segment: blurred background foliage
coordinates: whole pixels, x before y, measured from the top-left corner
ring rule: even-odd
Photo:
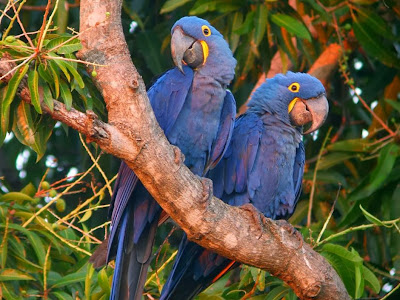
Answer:
[[[325,126],[312,136],[305,137],[307,161],[303,193],[295,213],[290,220],[310,243],[332,264],[342,278],[352,298],[385,299],[399,299],[400,265],[400,138],[399,134],[400,112],[400,4],[395,0],[300,0],[296,1],[254,0],[152,0],[132,0],[124,2],[122,20],[133,62],[148,86],[156,76],[173,66],[169,51],[170,29],[176,20],[185,15],[196,15],[207,19],[225,36],[237,60],[236,77],[231,86],[239,107],[247,100],[258,79],[273,67],[281,70],[308,71],[330,44],[337,44],[340,53],[332,53],[339,66],[332,72],[330,66],[322,64],[318,74],[326,83],[331,110]],[[87,146],[77,133],[44,115],[34,102],[39,86],[44,89],[46,104],[50,107],[54,98],[80,110],[91,109],[103,119],[107,118],[102,99],[91,83],[90,76],[96,76],[95,70],[89,75],[84,69],[84,65],[76,62],[76,51],[80,49],[79,40],[75,37],[79,28],[79,1],[58,0],[49,5],[47,18],[52,18],[52,27],[41,27],[48,2],[44,0],[15,1],[15,10],[19,10],[19,20],[30,34],[31,42],[23,35],[10,1],[0,0],[1,18],[0,56],[7,53],[21,65],[13,79],[0,83],[1,106],[0,191],[0,299],[108,299],[113,265],[95,271],[88,261],[89,256],[107,233],[107,207],[119,162],[92,144]],[[297,299],[289,287],[266,272],[246,265],[228,274],[200,295],[198,299]],[[146,286],[145,299],[157,299],[172,264],[181,232],[170,222],[160,228],[155,247],[155,256]],[[33,106],[21,102],[14,93],[25,71]],[[58,3],[57,10],[53,15],[54,3]],[[40,55],[33,54],[40,48]]]

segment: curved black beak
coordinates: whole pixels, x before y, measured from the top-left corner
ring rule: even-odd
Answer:
[[[189,36],[185,34],[181,28],[178,25],[174,30],[172,35],[171,42],[171,48],[172,56],[174,63],[179,69],[183,73],[184,73],[182,65],[183,65],[183,62],[193,68],[197,67],[203,63],[204,57],[202,46],[200,42]]]
[[[300,99],[296,102],[293,108],[290,113],[291,122],[296,126],[302,126],[307,124],[311,122],[311,127],[306,131],[302,134],[308,134],[315,131],[320,128],[325,121],[327,117],[329,110],[329,105],[325,94],[318,97],[306,100]]]

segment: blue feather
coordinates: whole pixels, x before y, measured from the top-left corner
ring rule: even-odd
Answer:
[[[281,219],[290,217],[294,210],[300,195],[305,161],[305,152],[301,137],[302,129],[292,126],[288,110],[289,103],[296,97],[303,99],[315,98],[325,93],[323,86],[317,79],[306,74],[289,72],[285,75],[278,75],[273,78],[269,79],[256,90],[250,102],[248,111],[236,120],[230,145],[220,163],[207,175],[213,180],[214,194],[230,205],[239,206],[250,203],[268,218]],[[186,300],[191,299],[229,270],[240,265],[189,241],[185,235],[179,247],[177,259],[162,291],[160,300]],[[293,83],[298,83],[301,88],[295,93],[288,88]]]
[[[231,136],[236,109],[233,95],[225,89],[233,78],[236,61],[233,57],[228,45],[220,33],[206,21],[196,17],[186,17],[179,20],[173,27],[180,26],[185,34],[195,39],[205,41],[209,48],[209,53],[206,63],[194,70],[187,66],[183,66],[183,73],[177,68],[172,69],[163,74],[147,92],[157,120],[169,141],[180,148],[185,156],[185,164],[196,174],[200,176],[204,174],[208,168],[214,167],[223,156]],[[159,218],[162,210],[130,169],[122,161],[119,173],[119,177],[114,188],[111,206],[111,231],[108,246],[108,253],[107,260],[116,259],[116,264],[112,288],[111,299],[141,299],[143,287],[145,282],[148,267],[151,261],[151,251]],[[212,34],[206,38],[201,30],[203,25],[209,26]]]

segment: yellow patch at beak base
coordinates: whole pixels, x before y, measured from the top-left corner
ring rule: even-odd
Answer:
[[[200,41],[203,51],[203,65],[205,64],[209,54],[209,49],[207,43],[204,41]]]
[[[297,98],[295,98],[289,103],[288,108],[288,112],[289,114],[292,110],[297,101],[298,100],[300,99],[296,97]]]

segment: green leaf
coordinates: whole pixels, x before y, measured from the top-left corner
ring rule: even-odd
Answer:
[[[288,15],[280,14],[275,14],[271,15],[271,21],[275,23],[277,25],[283,27],[289,32],[301,38],[311,41],[311,36],[306,26],[300,21]]]
[[[4,201],[8,202],[10,201],[14,201],[21,204],[26,201],[35,202],[35,200],[31,197],[24,193],[20,192],[10,192],[6,194],[5,194],[0,197],[0,202],[4,202]]]
[[[51,57],[55,57],[55,59],[53,59],[50,61],[52,64],[53,68],[57,68],[57,65],[60,70],[61,70],[68,81],[69,83],[71,79],[71,78],[65,65],[64,61],[60,59],[56,59],[60,57],[52,53],[47,54]]]
[[[278,286],[270,291],[265,298],[265,300],[279,300],[283,298],[289,291],[289,288],[284,286]]]
[[[49,84],[51,84],[53,83],[53,79],[51,71],[47,65],[47,68],[44,64],[40,64],[38,67],[38,72],[40,77]]]
[[[31,106],[25,102],[21,102],[15,112],[16,116],[14,122],[13,131],[16,137],[21,143],[30,147],[37,153],[37,162],[41,159],[45,152],[46,148],[46,143],[51,134],[52,128],[47,128],[41,124],[35,125],[32,119],[31,112]]]
[[[84,282],[85,280],[86,275],[86,271],[80,271],[80,272],[69,274],[56,281],[52,286],[52,288],[65,286],[73,283],[80,282]]]
[[[32,183],[30,183],[28,184],[22,188],[20,192],[32,197],[34,197],[35,193],[36,193],[37,189]]]
[[[58,99],[60,92],[60,82],[59,73],[57,67],[55,63],[51,61],[48,61],[48,66],[52,74],[53,83],[54,83],[55,94],[55,98]]]
[[[102,290],[108,295],[110,294],[110,287],[108,278],[105,267],[103,270],[102,268],[98,274],[98,283]]]
[[[362,264],[356,264],[355,267],[355,298],[357,299],[361,297],[364,291],[364,279],[362,276]]]
[[[11,281],[30,280],[34,280],[36,279],[31,276],[18,270],[7,268],[4,269],[0,270],[0,281]]]
[[[58,290],[55,290],[50,292],[50,295],[53,295],[58,298],[56,299],[63,300],[73,300],[76,298],[74,298],[69,294],[66,293],[66,292]]]
[[[400,112],[400,104],[399,102],[388,99],[385,99],[385,101],[389,104],[395,109],[399,112]]]
[[[202,1],[196,1],[193,7],[189,12],[189,15],[199,15],[205,13],[205,12],[214,11],[216,10],[216,4],[217,4],[215,0],[204,0]]]
[[[361,267],[363,268],[362,270],[365,281],[367,282],[370,287],[372,287],[375,293],[379,293],[380,289],[381,289],[380,284],[378,279],[367,267],[363,266]]]
[[[87,210],[79,221],[79,223],[85,222],[86,221],[90,218],[92,214],[92,210],[88,210],[88,212]]]
[[[48,85],[47,84],[43,84],[42,89],[43,87],[43,100],[44,102],[51,111],[53,112],[54,107],[54,103],[51,91]]]
[[[243,35],[249,33],[253,28],[254,20],[255,16],[255,12],[253,11],[251,11],[247,13],[245,20],[240,27],[235,30],[234,32],[239,35]]]
[[[174,10],[177,8],[178,8],[191,1],[189,0],[169,0],[165,2],[160,11],[160,14],[162,14],[173,11]]]
[[[72,95],[68,85],[62,80],[60,80],[60,85],[61,97],[66,106],[67,110],[70,110],[72,106]]]
[[[80,88],[84,88],[85,86],[84,82],[81,76],[78,72],[77,70],[72,63],[72,62],[67,61],[63,61],[63,62],[68,70],[72,75],[78,84]]]
[[[322,170],[330,168],[342,162],[351,158],[355,157],[355,154],[349,153],[337,152],[333,152],[335,153],[330,153],[326,155],[322,156],[322,157],[319,162],[318,166],[318,170]]]
[[[255,24],[254,39],[255,44],[258,46],[261,42],[263,40],[267,25],[268,11],[267,6],[263,3],[258,5],[255,16],[254,20]]]
[[[355,19],[353,23],[353,28],[355,35],[357,39],[361,44],[365,51],[370,55],[378,59],[390,67],[400,67],[400,60],[396,56],[394,50],[390,47],[385,46],[383,42],[383,38],[378,36],[371,30],[369,30],[369,25],[365,22],[360,22],[359,20]]]
[[[372,10],[370,9],[366,9],[362,7],[356,5],[355,9],[356,9],[358,13],[359,19],[363,24],[367,24],[368,28],[377,34],[381,36],[386,38],[390,38],[392,40],[396,40],[396,38],[388,26],[388,23],[385,21],[377,14]]]
[[[3,100],[1,102],[1,117],[0,140],[0,147],[3,142],[9,127],[9,122],[10,106],[13,101],[15,97],[16,92],[20,82],[25,75],[29,68],[29,64],[27,62],[26,64],[18,68],[10,80],[7,86],[7,90]]]
[[[361,262],[364,260],[357,254],[353,253],[349,251],[345,248],[341,246],[333,244],[325,244],[323,247],[323,251],[332,253],[344,259],[357,263]]]
[[[355,152],[367,152],[368,150],[369,145],[370,141],[366,139],[350,139],[341,141],[328,145],[326,148],[330,151],[336,151]]]
[[[366,218],[368,220],[372,223],[377,225],[380,226],[385,226],[385,224],[380,220],[376,217],[371,214],[364,209],[361,204],[359,206],[362,212]],[[390,227],[389,225],[388,227]]]
[[[28,85],[31,97],[31,101],[36,111],[40,114],[42,113],[42,110],[40,105],[38,79],[39,81],[39,76],[38,72],[35,68],[33,71],[29,72],[28,77]]]
[[[57,49],[57,53],[60,54],[69,54],[73,53],[82,49],[82,45],[79,40],[75,39]]]

